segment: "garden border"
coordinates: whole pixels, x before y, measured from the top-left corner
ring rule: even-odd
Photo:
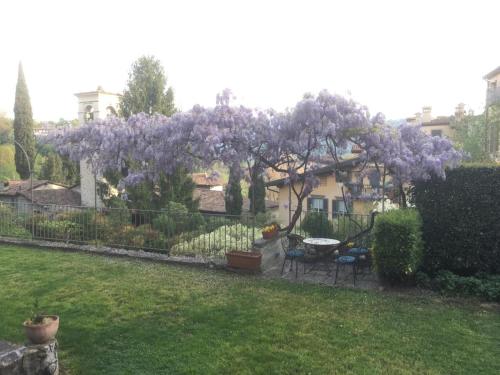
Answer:
[[[86,245],[82,245],[49,241],[41,240],[30,240],[6,237],[0,237],[0,243],[15,245],[20,245],[24,246],[71,252],[79,252],[99,255],[134,259],[150,261],[160,263],[201,267],[225,269],[225,264],[204,260],[200,258],[192,257],[169,256],[169,255],[156,252],[149,252],[141,250],[129,250],[121,248],[115,248],[103,246]]]

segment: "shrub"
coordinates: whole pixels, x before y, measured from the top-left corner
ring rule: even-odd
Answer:
[[[479,272],[494,273],[500,273],[500,222],[499,218],[500,206],[500,166],[481,166],[475,165],[447,171],[446,181],[436,178],[423,182],[417,182],[413,191],[413,200],[422,217],[423,223],[422,227],[424,246],[423,268],[427,273],[434,274],[440,270],[448,270],[456,274],[466,276],[474,275]]]
[[[460,296],[474,296],[489,301],[493,301],[500,302],[500,276],[479,274],[475,276],[466,277],[457,275],[445,270],[440,270],[433,279],[428,275],[422,272],[418,272],[416,279],[419,286],[426,288],[435,290],[445,295]]]
[[[236,250],[249,250],[252,246],[252,242],[250,234],[253,228],[240,224],[235,224],[221,227],[212,232],[203,234],[199,236],[178,243],[170,249],[170,254],[175,255],[204,256],[224,255],[225,251]]]
[[[68,222],[75,224],[75,228],[76,227],[80,229],[77,239],[81,241],[87,241],[95,239],[96,221],[96,214],[93,210],[87,209],[89,210],[78,210],[59,214],[56,218],[57,221]],[[98,224],[100,216],[102,215],[98,214]]]
[[[308,212],[305,217],[301,224],[301,230],[307,233],[311,236],[315,237],[334,238],[334,234],[333,223],[328,219],[327,214],[320,212]]]
[[[382,215],[378,216],[375,224],[374,235],[374,251],[375,263],[378,273],[383,279],[392,283],[397,282],[409,281],[417,270],[421,263],[422,250],[421,231],[421,221],[417,211],[408,209],[402,210],[392,210]]]
[[[75,240],[81,241],[81,237],[82,229],[81,225],[75,223],[67,220],[54,221],[50,220],[46,220],[42,221],[37,221],[35,228],[35,236],[47,239]]]
[[[174,202],[168,202],[167,206],[163,213],[154,219],[152,224],[155,229],[163,233],[167,237],[175,236],[181,233],[193,231],[198,229],[204,225],[204,220],[202,215],[198,212],[188,212],[187,207],[182,204]]]
[[[0,225],[0,236],[12,237],[21,238],[30,238],[31,236],[31,232],[30,232],[23,227],[14,225]]]

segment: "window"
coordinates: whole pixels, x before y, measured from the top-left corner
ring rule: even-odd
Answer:
[[[345,182],[349,182],[349,173],[346,171],[342,171],[337,170],[335,173],[336,182],[338,183]]]
[[[94,118],[93,106],[89,105],[85,107],[84,120],[85,122],[89,122],[93,120]]]
[[[332,201],[332,207],[333,211],[332,212],[332,216],[335,217],[335,216],[345,214],[349,212],[348,208],[350,208],[351,207],[347,207],[343,199],[336,199]]]
[[[106,109],[106,116],[109,117],[115,117],[117,116],[117,112],[116,111],[112,106],[108,106]]]
[[[431,136],[435,136],[442,137],[442,130],[436,129],[435,130],[431,130]]]
[[[324,199],[323,197],[310,197],[312,198],[308,198],[307,205],[308,211],[323,212],[328,212],[328,199]]]

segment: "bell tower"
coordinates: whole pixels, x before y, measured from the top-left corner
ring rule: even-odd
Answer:
[[[84,124],[91,121],[99,119],[103,119],[110,116],[117,116],[117,110],[121,95],[116,93],[107,92],[99,85],[95,91],[76,93],[75,95],[78,99],[78,117],[80,125]],[[93,207],[93,206],[102,207],[103,204],[96,192],[96,177],[99,179],[99,176],[94,175],[90,166],[88,165],[87,160],[80,160],[80,176],[81,202],[82,206],[86,206]]]

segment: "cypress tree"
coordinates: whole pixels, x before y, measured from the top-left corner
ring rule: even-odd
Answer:
[[[16,89],[14,111],[14,139],[23,147],[27,154],[32,167],[33,169],[33,161],[35,153],[35,140],[33,130],[33,122],[32,111],[29,94],[23,71],[22,64],[19,63],[18,78]],[[24,153],[16,143],[15,150],[15,159],[16,169],[22,179],[27,179],[31,175],[28,167],[28,161]]]
[[[225,194],[225,201],[226,213],[230,215],[241,215],[242,211],[243,198],[242,196],[240,179],[239,166],[233,166],[230,170],[228,185]]]
[[[254,168],[252,172],[251,186],[249,188],[248,192],[248,196],[250,203],[250,211],[255,214],[260,213],[264,213],[266,209],[265,204],[265,185],[264,180],[262,174],[259,174],[255,168]],[[255,197],[253,195],[255,191]],[[255,203],[255,209],[253,208]]]

